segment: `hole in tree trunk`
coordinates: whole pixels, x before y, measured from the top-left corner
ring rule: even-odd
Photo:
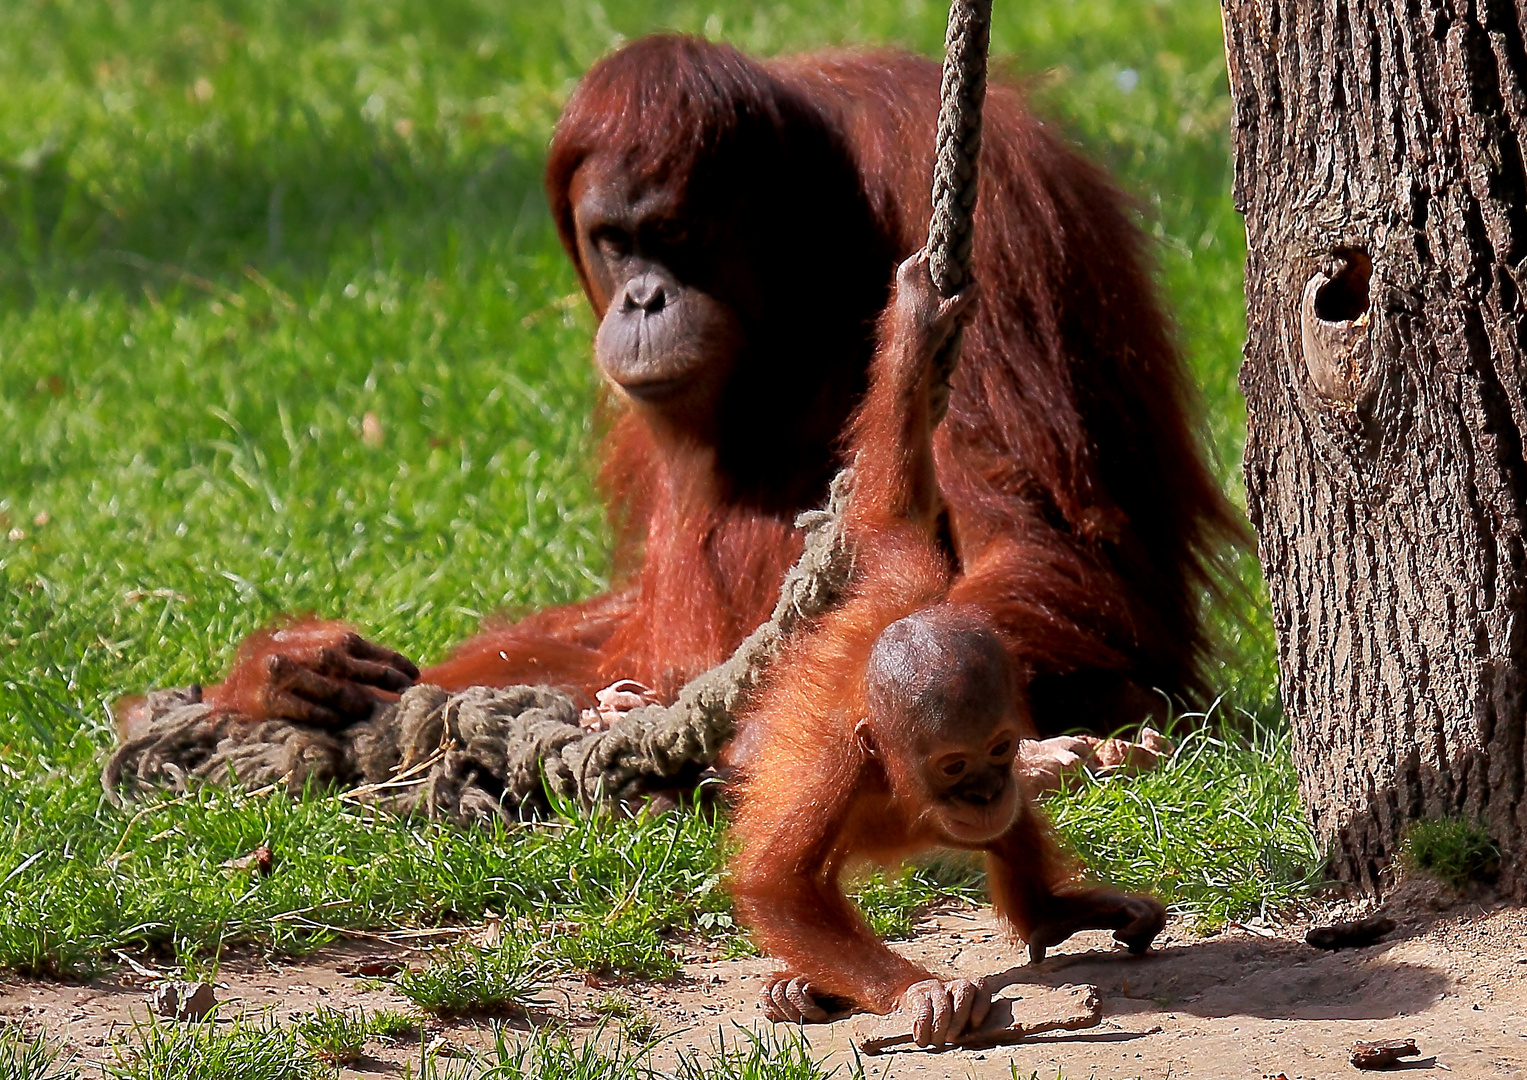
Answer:
[[[1332,252],[1332,268],[1329,281],[1319,289],[1314,299],[1314,310],[1317,317],[1326,323],[1355,322],[1369,310],[1369,286],[1372,269],[1372,263],[1367,253],[1358,249],[1344,248]]]
[[[1356,247],[1334,248],[1307,282],[1300,300],[1301,343],[1311,385],[1328,401],[1354,406],[1363,392],[1366,376],[1373,368],[1370,335],[1370,301],[1372,262],[1366,251]]]

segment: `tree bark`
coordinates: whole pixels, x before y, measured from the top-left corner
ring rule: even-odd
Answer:
[[[1245,479],[1279,641],[1282,690],[1304,802],[1338,878],[1381,890],[1408,822],[1420,818],[1462,817],[1483,822],[1502,851],[1499,886],[1506,895],[1527,900],[1524,710],[1527,706],[1527,568],[1524,558],[1527,317],[1522,291],[1527,285],[1527,2],[1507,0],[1223,0],[1234,117],[1236,205],[1247,221],[1248,337],[1241,382],[1248,404]]]

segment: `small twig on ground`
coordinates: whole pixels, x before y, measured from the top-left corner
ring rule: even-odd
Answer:
[[[282,790],[286,789],[293,775],[293,771],[289,771],[276,781],[246,793],[246,798],[259,798],[268,796]]]
[[[151,814],[166,808],[186,801],[191,793],[187,792],[172,799],[162,801],[145,807],[134,814],[125,827],[117,844],[110,856],[105,861],[105,865],[113,870],[122,856],[122,849],[133,828],[138,822]]]
[[[145,965],[120,949],[113,949],[113,954],[120,960],[126,964],[139,976],[158,980],[166,978],[166,973],[158,969]]]
[[[241,309],[245,307],[247,302],[244,297],[219,284],[176,265],[152,260],[133,252],[124,250],[103,251],[104,256],[142,271],[153,271],[170,275],[180,282],[189,285]]]
[[[289,312],[295,313],[299,310],[299,306],[292,297],[273,283],[255,267],[247,264],[243,269],[244,275],[257,285]]]
[[[421,775],[429,770],[449,752],[457,746],[454,740],[446,740],[430,756],[397,773],[387,780],[360,786],[341,793],[338,797],[342,802],[356,802],[376,793],[391,789],[421,785],[428,782],[428,778]]]
[[[407,930],[365,930],[325,923],[298,914],[282,920],[307,929],[322,931],[349,939],[378,941],[386,944],[403,945],[408,941],[421,939],[463,937],[469,932],[469,928],[461,927],[426,928]]]
[[[555,312],[566,312],[576,309],[583,301],[585,295],[581,292],[567,294],[550,302],[524,316],[521,321],[521,328],[529,329],[546,316]]]

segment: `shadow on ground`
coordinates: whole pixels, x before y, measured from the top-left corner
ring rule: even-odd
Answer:
[[[1079,982],[1096,984],[1104,999],[1127,999],[1130,1011],[1176,1010],[1204,1017],[1253,1016],[1272,1019],[1373,1019],[1420,1011],[1452,986],[1453,978],[1439,969],[1385,957],[1386,945],[1325,954],[1294,940],[1238,935],[1186,944],[1174,944],[1143,957],[1098,949],[1052,957],[1037,967],[1017,966],[988,981],[995,988],[1025,983],[1052,986]]]

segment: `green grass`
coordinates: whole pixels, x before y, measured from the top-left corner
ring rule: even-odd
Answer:
[[[1500,849],[1481,822],[1462,818],[1416,820],[1407,827],[1400,854],[1401,863],[1410,871],[1425,873],[1457,889],[1463,889],[1472,881],[1488,878],[1498,869]]]
[[[484,949],[462,943],[433,958],[421,969],[405,969],[396,980],[397,990],[420,1009],[436,1016],[498,1015],[523,1011],[535,994],[543,970],[534,957],[534,949],[527,938],[512,937],[492,948]]]
[[[294,1021],[292,1027],[309,1052],[325,1063],[338,1067],[358,1061],[363,1055],[366,1042],[374,1030],[361,1009],[348,1011],[326,1007],[321,1007]]]
[[[661,27],[708,33],[762,53],[840,43],[893,43],[936,54],[947,8],[939,2],[525,4],[507,0],[359,0],[353,3],[53,0],[0,6],[0,568],[0,968],[29,972],[79,972],[139,949],[195,967],[238,941],[296,953],[348,929],[467,923],[497,912],[513,934],[536,938],[538,921],[570,923],[546,963],[653,976],[672,972],[679,930],[736,943],[720,876],[722,828],[700,815],[463,832],[389,818],[316,792],[298,801],[210,791],[124,813],[103,800],[96,779],[114,697],[145,687],[215,679],[243,635],[288,611],[343,617],[422,661],[436,659],[489,615],[579,598],[605,586],[609,539],[592,482],[590,322],[547,216],[538,176],[551,124],[579,72],[618,41]],[[1029,85],[1038,108],[1116,172],[1158,240],[1162,285],[1179,317],[1220,471],[1233,492],[1244,416],[1234,382],[1243,332],[1241,225],[1229,202],[1228,108],[1217,12],[1213,3],[1041,0],[997,7],[993,47]],[[1278,734],[1191,745],[1158,777],[1100,784],[1049,804],[1090,865],[1212,919],[1285,903],[1307,884],[1311,857]],[[1216,612],[1230,641],[1217,680],[1234,704],[1271,719],[1275,706],[1270,640],[1253,567],[1239,609]],[[926,869],[869,881],[864,895],[872,922],[895,934],[935,895],[978,888],[978,876]],[[219,867],[264,842],[275,850],[275,873],[257,880]]]
[[[724,1029],[718,1032],[708,1055],[682,1055],[674,1080],[827,1080],[831,1076],[843,1080],[862,1080],[865,1074],[857,1055],[852,1065],[842,1063],[829,1069],[813,1056],[810,1046],[798,1035],[771,1038],[736,1026],[729,1035]]]
[[[76,1080],[78,1074],[67,1061],[61,1062],[60,1048],[43,1035],[27,1036],[19,1027],[7,1026],[0,1030],[0,1080]]]
[[[135,1029],[130,1038],[113,1043],[102,1071],[112,1080],[285,1080],[313,1080],[334,1075],[329,1063],[307,1047],[296,1028],[279,1026],[268,1018],[252,1019],[241,1015],[226,1026],[208,1022],[186,1023],[152,1021]]]
[[[540,1030],[528,1039],[511,1037],[503,1028],[496,1029],[493,1049],[481,1060],[488,1070],[480,1074],[481,1080],[621,1080],[806,1080],[861,1080],[865,1072],[856,1064],[824,1065],[799,1034],[767,1035],[736,1026],[733,1030],[719,1029],[707,1052],[681,1052],[674,1068],[660,1072],[652,1063],[653,1040],[621,1036],[615,1039],[588,1038],[575,1041],[565,1033]]]
[[[717,1034],[709,1053],[682,1053],[675,1068],[661,1073],[651,1059],[656,1043],[650,1038],[607,1037],[602,1029],[575,1040],[564,1031],[538,1030],[527,1037],[496,1026],[488,1049],[466,1060],[443,1058],[421,1043],[416,1060],[405,1062],[403,1076],[420,1080],[734,1080],[854,1080],[863,1070],[824,1066],[799,1035],[769,1036],[742,1029]],[[286,1027],[266,1018],[239,1017],[229,1024],[149,1022],[116,1039],[108,1048],[99,1071],[111,1080],[331,1080],[344,1062],[358,1060],[366,1033],[365,1023],[346,1026],[342,1048],[353,1056],[336,1058],[332,1039],[313,1042],[311,1016]],[[27,1038],[8,1028],[0,1034],[0,1080],[82,1080],[87,1073],[76,1058],[63,1059],[58,1048],[43,1038]],[[325,1032],[337,1031],[333,1016],[321,1021]]]
[[[624,970],[664,976],[676,965],[663,933],[688,922],[696,912],[723,910],[728,905],[720,884],[721,827],[696,813],[626,820],[602,818],[538,828],[486,827],[470,831],[405,821],[328,798],[248,797],[215,789],[153,804],[133,819],[113,810],[85,785],[43,784],[21,788],[32,796],[8,826],[14,856],[6,867],[6,903],[0,910],[0,956],[8,966],[31,972],[83,970],[121,948],[167,951],[183,940],[189,949],[250,940],[283,951],[301,951],[346,929],[475,921],[494,911],[535,937],[541,921],[560,920],[588,928],[586,933],[558,935],[556,959],[565,966],[595,970],[610,965],[612,945]],[[275,870],[264,879],[222,869],[221,863],[263,841],[276,854]]]
[[[615,992],[605,992],[591,1003],[590,1009],[603,1020],[616,1021],[623,1036],[639,1042],[650,1041],[659,1031],[659,1023],[656,1017],[632,1001],[627,994]]]
[[[367,1027],[370,1034],[380,1039],[393,1042],[417,1038],[421,1028],[421,1023],[418,1017],[394,1010],[383,1009],[373,1013],[367,1021]]]

